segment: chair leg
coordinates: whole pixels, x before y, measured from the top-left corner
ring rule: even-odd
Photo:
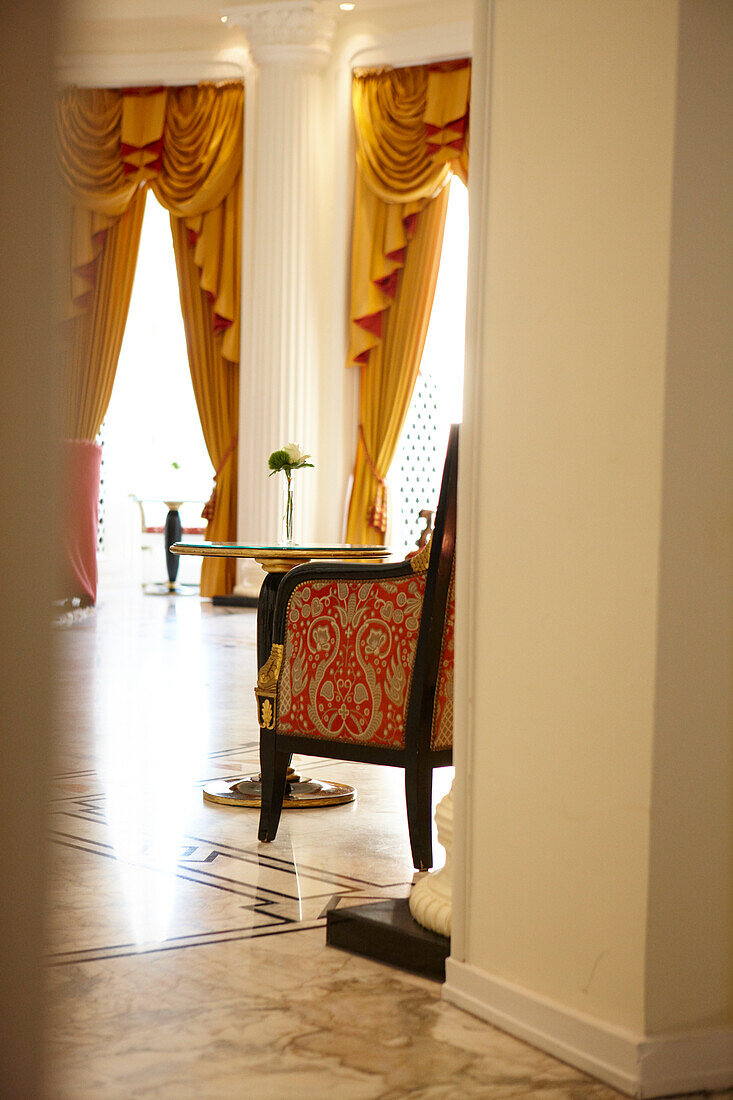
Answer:
[[[287,770],[292,754],[277,749],[276,735],[269,731],[261,730],[260,737],[261,805],[258,834],[258,840],[266,842],[273,841],[276,835],[280,818],[285,791]]]
[[[429,870],[433,865],[432,842],[432,781],[433,771],[431,765],[417,761],[405,766],[405,784],[408,826],[414,867],[421,871]]]

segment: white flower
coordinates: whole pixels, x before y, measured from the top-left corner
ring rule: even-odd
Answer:
[[[293,443],[287,443],[282,449],[287,453],[290,464],[294,466],[309,459],[311,456],[308,454],[303,454],[297,444]]]

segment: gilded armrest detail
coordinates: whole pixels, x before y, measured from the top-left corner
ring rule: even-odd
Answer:
[[[258,713],[258,722],[261,728],[274,730],[276,710],[278,680],[282,664],[284,648],[282,644],[273,644],[270,656],[267,661],[259,670],[258,681],[255,691]]]
[[[413,557],[409,559],[411,568],[415,574],[420,574],[426,572],[429,566],[430,557],[432,542],[432,533],[426,543]]]

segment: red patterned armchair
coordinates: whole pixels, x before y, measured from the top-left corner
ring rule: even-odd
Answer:
[[[278,588],[274,612],[273,643],[270,658],[261,669],[257,687],[262,793],[259,839],[266,842],[275,839],[286,786],[286,772],[293,752],[404,767],[408,824],[414,866],[422,870],[432,867],[432,770],[452,762],[454,595],[454,569],[458,432],[456,425],[451,431],[432,540],[413,558],[403,562],[376,565],[313,563],[291,569]]]

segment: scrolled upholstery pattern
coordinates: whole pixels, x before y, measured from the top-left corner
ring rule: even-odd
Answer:
[[[453,743],[453,714],[454,668],[455,604],[455,570],[451,576],[441,647],[440,661],[436,688],[431,735],[431,749],[437,751],[451,748]]]
[[[295,588],[288,602],[283,663],[278,685],[277,732],[399,749],[404,746],[405,721],[425,587],[425,574],[388,579],[307,581]]]

